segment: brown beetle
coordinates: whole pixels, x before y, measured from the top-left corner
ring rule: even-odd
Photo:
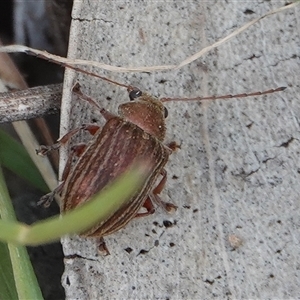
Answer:
[[[128,88],[130,102],[119,105],[119,116],[115,115],[100,107],[90,98],[81,93],[79,84],[76,84],[72,90],[84,99],[98,107],[107,122],[102,129],[95,125],[85,125],[68,133],[56,144],[49,147],[43,145],[38,154],[45,154],[52,149],[56,149],[81,129],[87,130],[94,135],[93,140],[86,146],[81,144],[73,147],[73,153],[80,157],[75,165],[71,168],[72,155],[68,161],[63,176],[63,183],[51,193],[41,198],[39,204],[49,205],[55,194],[59,194],[62,200],[61,205],[61,213],[66,212],[84,203],[96,193],[101,190],[130,167],[135,160],[146,161],[149,166],[148,173],[143,185],[139,188],[129,202],[123,206],[103,223],[97,224],[82,235],[92,237],[102,237],[118,230],[125,226],[132,218],[144,216],[154,213],[154,201],[169,211],[176,209],[175,205],[163,202],[158,195],[162,190],[167,179],[167,173],[164,168],[173,150],[178,147],[174,142],[167,146],[162,143],[165,137],[165,119],[167,112],[161,101],[135,88]],[[156,181],[161,174],[161,181],[155,186]],[[141,207],[145,207],[147,212],[139,212]]]

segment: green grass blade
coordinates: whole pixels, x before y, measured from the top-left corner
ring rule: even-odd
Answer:
[[[16,299],[18,298],[13,272],[8,248],[7,244],[1,243],[0,241],[0,294],[2,299]]]
[[[5,282],[11,284],[15,283],[15,286],[11,286],[11,290],[15,289],[18,295],[18,299],[43,299],[38,283],[31,264],[29,258],[26,248],[24,246],[16,245],[9,243],[8,247],[13,274],[13,278],[11,272],[2,275],[6,277]],[[0,169],[0,212],[2,221],[16,222],[16,217],[15,217],[13,209],[4,180],[1,168]],[[0,257],[0,263],[3,269],[4,268],[6,263],[8,263],[3,261],[4,257]],[[10,299],[16,299],[15,297]]]
[[[46,193],[50,190],[49,189],[46,184],[39,172],[37,168],[32,161],[30,157],[23,146],[16,141],[6,133],[2,130],[0,130],[0,161],[2,165],[16,174],[20,177],[24,179],[29,183],[40,190]]]

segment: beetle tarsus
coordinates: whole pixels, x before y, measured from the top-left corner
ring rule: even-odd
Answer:
[[[153,201],[154,201],[168,213],[172,214],[173,213],[177,210],[178,207],[172,203],[168,202],[164,202],[158,195],[154,194],[152,196]]]
[[[173,151],[176,151],[177,149],[181,149],[181,144],[179,144],[175,141],[170,142],[169,144],[165,145]]]
[[[42,205],[46,208],[50,206],[54,199],[55,193],[53,192],[55,191],[51,192],[41,197],[40,199],[37,203],[38,206]]]
[[[57,144],[54,144],[50,146],[41,145],[40,148],[41,149],[36,149],[36,154],[41,156],[45,156],[46,155],[50,152],[54,150],[56,150],[60,147],[60,143],[55,143]]]
[[[178,206],[174,205],[174,204],[169,202],[165,202],[161,201],[162,204],[164,208],[168,213],[172,214],[177,210]]]
[[[46,208],[50,206],[54,199],[56,195],[60,193],[64,185],[64,182],[61,183],[61,184],[56,187],[53,191],[41,197],[39,201],[38,200],[37,205],[42,205]]]

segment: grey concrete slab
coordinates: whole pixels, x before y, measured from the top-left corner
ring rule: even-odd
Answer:
[[[264,19],[233,39],[180,70],[164,72],[124,74],[106,73],[108,77],[137,86],[159,97],[181,96],[185,97],[258,91],[280,86],[288,86],[286,91],[261,97],[213,101],[204,103],[179,102],[167,104],[169,115],[167,121],[167,141],[177,140],[182,145],[180,150],[173,154],[167,167],[169,179],[161,198],[179,205],[175,215],[166,215],[159,207],[153,216],[134,220],[123,229],[105,239],[112,255],[105,257],[98,256],[94,241],[72,237],[63,239],[66,269],[62,280],[68,299],[265,299],[295,299],[299,297],[299,191],[300,167],[299,158],[299,77],[300,73],[299,52],[299,25],[300,13],[299,6]],[[89,1],[75,1],[69,51],[69,57],[96,60],[116,66],[145,66],[175,64],[220,39],[251,20],[286,4],[282,1]],[[126,90],[94,78],[68,72],[65,82],[65,101],[71,98],[68,91],[75,80],[79,80],[85,92],[99,101],[102,106],[116,112],[118,104],[128,100]],[[68,129],[69,114],[71,110],[71,127],[95,119],[104,121],[89,105],[76,102],[72,107],[67,103],[62,106],[67,110],[62,117],[62,132]]]

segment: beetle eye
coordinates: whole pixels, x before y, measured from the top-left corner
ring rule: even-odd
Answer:
[[[130,90],[129,95],[130,101],[132,101],[137,98],[141,96],[142,94],[142,93],[139,89],[135,89],[131,91]]]
[[[167,118],[168,116],[168,111],[166,107],[164,107],[164,117]]]

